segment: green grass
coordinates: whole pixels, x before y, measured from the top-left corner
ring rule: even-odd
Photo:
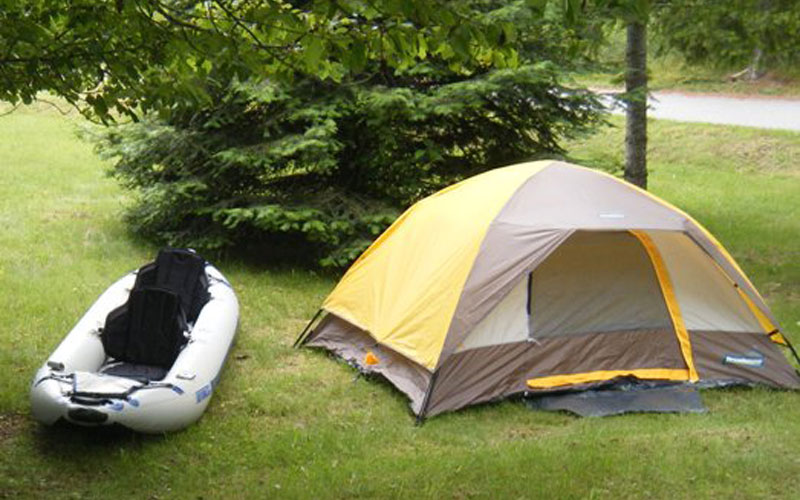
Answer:
[[[0,118],[0,370],[0,497],[260,498],[264,497],[589,498],[792,497],[800,471],[800,394],[759,389],[703,392],[710,413],[703,415],[632,415],[603,419],[582,419],[532,411],[515,402],[481,406],[431,419],[423,427],[414,427],[404,397],[386,383],[354,377],[354,370],[317,351],[291,349],[292,341],[334,283],[334,278],[229,259],[216,262],[236,287],[242,306],[240,334],[213,400],[200,422],[179,433],[156,437],[37,425],[29,416],[27,389],[34,371],[94,299],[116,277],[148,260],[156,248],[128,237],[118,219],[126,196],[103,173],[105,167],[74,134],[74,121],[47,110],[27,108]],[[792,338],[800,344],[800,140],[797,134],[658,122],[651,124],[651,190],[688,210],[718,235],[765,294]],[[586,164],[612,168],[621,164],[621,130],[612,128],[570,145],[571,155]]]
[[[771,71],[755,81],[739,80],[731,81],[728,76],[744,68],[732,69],[711,68],[688,65],[674,55],[649,58],[648,64],[649,90],[654,91],[666,91],[723,94],[766,97],[784,97],[795,98],[800,97],[800,73],[793,70]],[[587,87],[616,89],[624,86],[621,70],[609,70],[598,69],[581,71],[571,76],[575,84]],[[622,62],[616,62],[614,67],[622,68]]]
[[[674,51],[659,55],[651,42],[648,59],[648,84],[651,91],[669,91],[745,95],[767,97],[800,97],[800,69],[793,67],[773,68],[756,81],[739,80],[731,81],[728,76],[741,71],[745,67],[726,68],[692,65],[687,64],[679,54]],[[624,29],[619,29],[610,35],[608,43],[601,47],[596,57],[599,63],[595,68],[582,70],[572,75],[573,84],[595,88],[622,88],[624,84],[622,73],[624,67],[625,45]]]

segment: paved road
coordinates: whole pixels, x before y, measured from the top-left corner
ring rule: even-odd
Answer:
[[[649,108],[648,113],[651,117],[681,121],[736,125],[751,127],[800,131],[800,99],[767,98],[755,97],[745,98],[702,95],[690,95],[675,93],[658,93],[652,93],[648,100]],[[611,106],[614,102],[608,93],[604,93],[604,100]],[[612,112],[622,114],[622,109],[616,105]]]

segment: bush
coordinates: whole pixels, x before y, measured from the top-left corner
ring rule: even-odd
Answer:
[[[107,131],[101,145],[102,152],[116,160],[112,174],[139,195],[127,213],[127,220],[136,232],[168,244],[210,249],[255,247],[333,267],[346,266],[409,205],[434,191],[470,175],[508,163],[561,153],[559,141],[595,124],[599,119],[599,105],[591,94],[568,90],[559,84],[559,69],[552,63],[523,64],[513,69],[492,69],[491,62],[469,73],[430,58],[414,66],[391,70],[373,60],[364,70],[363,79],[332,83],[301,75],[293,85],[264,81],[231,81],[224,85],[207,80],[213,104],[178,104],[165,121],[153,118]],[[543,42],[536,45],[537,58],[543,59]],[[507,8],[496,15],[513,16],[515,11]]]

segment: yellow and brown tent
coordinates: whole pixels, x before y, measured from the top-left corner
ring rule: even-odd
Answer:
[[[800,388],[800,379],[776,345],[786,343],[768,306],[736,263],[714,237],[685,213],[650,194],[612,176],[597,171],[557,161],[539,161],[495,169],[449,187],[413,205],[359,257],[321,306],[326,314],[304,343],[328,349],[365,370],[382,374],[410,398],[413,412],[421,418],[526,391],[546,391],[583,387],[621,377],[656,380],[721,383],[759,383],[777,387]]]

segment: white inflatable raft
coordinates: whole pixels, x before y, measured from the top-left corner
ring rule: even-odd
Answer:
[[[35,418],[48,425],[62,419],[75,424],[88,426],[119,424],[139,432],[158,433],[181,429],[198,420],[207,406],[234,338],[237,326],[239,305],[231,286],[219,271],[191,251],[167,249],[160,252],[157,261],[125,276],[108,288],[90,308],[35,375],[31,390],[32,411]],[[190,289],[202,296],[199,302],[173,289],[187,284],[172,285],[187,277],[182,270],[165,275],[163,262],[176,259],[200,259],[195,272],[202,284]],[[140,286],[144,273],[149,273],[152,286]],[[170,307],[183,298],[186,307]],[[185,308],[197,310],[187,318]],[[180,335],[179,340],[169,339],[170,335]],[[108,351],[114,352],[118,358],[112,357]]]

